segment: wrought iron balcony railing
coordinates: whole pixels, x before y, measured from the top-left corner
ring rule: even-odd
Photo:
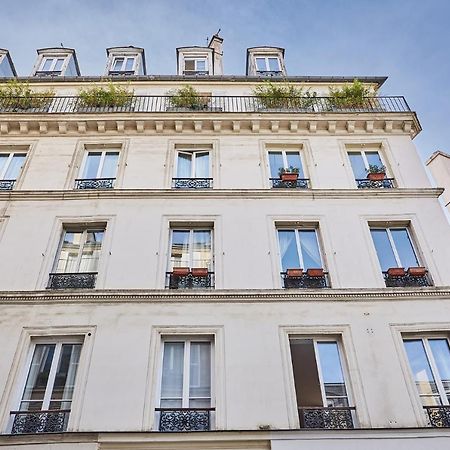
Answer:
[[[355,180],[359,189],[371,189],[390,188],[394,188],[394,179],[392,178],[385,178],[382,180],[358,179]]]
[[[438,406],[423,406],[426,412],[428,417],[429,424],[433,427],[441,428],[442,427],[450,427],[450,405],[440,405]]]
[[[0,190],[12,190],[16,181],[17,180],[0,180]]]
[[[82,272],[78,273],[49,273],[49,281],[46,289],[91,289],[95,288],[95,285],[97,276],[97,272]]]
[[[166,272],[166,288],[173,289],[195,289],[214,288],[214,272],[209,272],[205,275],[196,275],[191,272],[184,274],[180,275],[173,272]]]
[[[297,180],[293,181],[285,181],[280,178],[271,178],[268,180],[270,180],[272,188],[294,188],[308,189],[309,187],[309,179],[305,178],[298,178]]]
[[[58,433],[66,431],[70,410],[40,410],[38,411],[11,411],[10,414],[14,416],[11,434],[42,433]]]
[[[178,432],[201,431],[207,431],[211,429],[211,412],[215,410],[215,408],[156,408],[156,412],[159,413],[159,431],[166,432]]]
[[[383,273],[386,287],[421,287],[432,286],[433,284],[427,272],[423,275],[413,275],[406,271],[400,275],[392,275],[387,271]]]
[[[176,189],[207,189],[212,188],[213,178],[172,178],[172,187]]]
[[[400,96],[367,97],[360,103],[337,104],[331,97],[289,97],[278,99],[261,99],[255,96],[202,96],[200,104],[197,99],[192,105],[188,103],[181,108],[178,101],[172,101],[173,96],[163,96],[143,95],[141,96],[131,96],[119,105],[112,105],[98,106],[86,105],[80,97],[76,96],[33,97],[32,99],[25,97],[0,98],[0,113],[28,113],[32,114],[41,113],[53,114],[70,113],[111,113],[115,112],[152,113],[179,112],[201,112],[209,113],[213,112],[236,113],[330,113],[349,112],[360,113],[367,112],[384,113],[407,112],[411,111],[404,97]]]
[[[35,76],[40,77],[53,77],[60,76],[62,73],[62,71],[36,71]]]
[[[114,186],[115,178],[98,178],[94,179],[75,179],[75,189],[83,190],[88,189],[112,189]]]
[[[290,275],[286,272],[281,272],[281,276],[283,280],[283,284],[284,288],[289,289],[321,289],[330,287],[328,276],[328,272],[325,272],[321,275],[311,275],[307,272],[297,275]]]
[[[351,429],[355,428],[353,415],[354,415],[356,408],[354,407],[299,407],[298,410],[299,414],[300,426],[302,428],[331,429]]]

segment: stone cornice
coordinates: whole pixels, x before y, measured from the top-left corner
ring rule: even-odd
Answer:
[[[353,288],[343,289],[303,290],[193,290],[180,291],[160,290],[82,290],[72,291],[68,290],[60,291],[0,291],[0,305],[11,304],[65,304],[70,303],[81,304],[148,303],[162,303],[167,304],[182,303],[263,303],[300,302],[357,302],[429,300],[450,300],[450,286],[437,287],[386,289],[357,289]]]
[[[88,190],[54,190],[50,191],[36,190],[22,190],[0,191],[0,201],[31,201],[54,200],[84,200],[107,199],[158,199],[173,198],[188,199],[210,198],[227,199],[231,198],[236,199],[294,198],[303,199],[347,199],[351,200],[367,198],[371,199],[380,198],[437,198],[443,193],[443,188],[393,188],[391,189],[209,189],[199,190],[155,189],[122,189]]]

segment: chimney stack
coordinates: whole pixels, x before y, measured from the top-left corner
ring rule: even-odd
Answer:
[[[214,71],[213,75],[223,75],[223,48],[222,50],[223,38],[219,37],[220,28],[217,33],[213,35],[208,45],[209,48],[213,49],[213,63]]]

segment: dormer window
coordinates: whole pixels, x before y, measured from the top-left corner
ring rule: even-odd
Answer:
[[[145,58],[144,49],[136,47],[129,46],[127,47],[118,47],[108,48],[107,51],[108,60],[105,74],[111,76],[123,76],[142,75],[146,75]]]
[[[75,51],[74,49],[66,48],[46,48],[37,50],[38,56],[33,72],[32,76],[43,77],[74,76],[79,76],[80,73]]]
[[[13,63],[8,50],[0,48],[0,77],[12,77],[17,76]]]
[[[115,72],[120,73],[134,74],[134,70],[136,59],[135,57],[115,57],[112,65],[112,69],[109,74],[114,74]]]
[[[184,68],[183,75],[208,75],[208,63],[206,55],[205,57],[186,57],[184,60]]]
[[[279,58],[276,56],[257,56],[255,57],[257,73],[263,75],[269,72],[276,74],[281,74],[281,67]]]
[[[45,57],[42,61],[40,68],[36,75],[41,72],[46,74],[53,75],[61,75],[61,73],[65,59],[65,57]]]
[[[255,47],[247,49],[247,70],[246,74],[249,76],[270,76],[268,77],[286,76],[286,71],[284,61],[284,49],[276,47]]]

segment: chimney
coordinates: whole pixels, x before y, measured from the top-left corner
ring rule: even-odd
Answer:
[[[223,40],[219,35],[220,29],[217,33],[213,35],[208,45],[209,48],[213,49],[213,64],[214,70],[213,75],[223,75],[223,52],[222,48]]]

